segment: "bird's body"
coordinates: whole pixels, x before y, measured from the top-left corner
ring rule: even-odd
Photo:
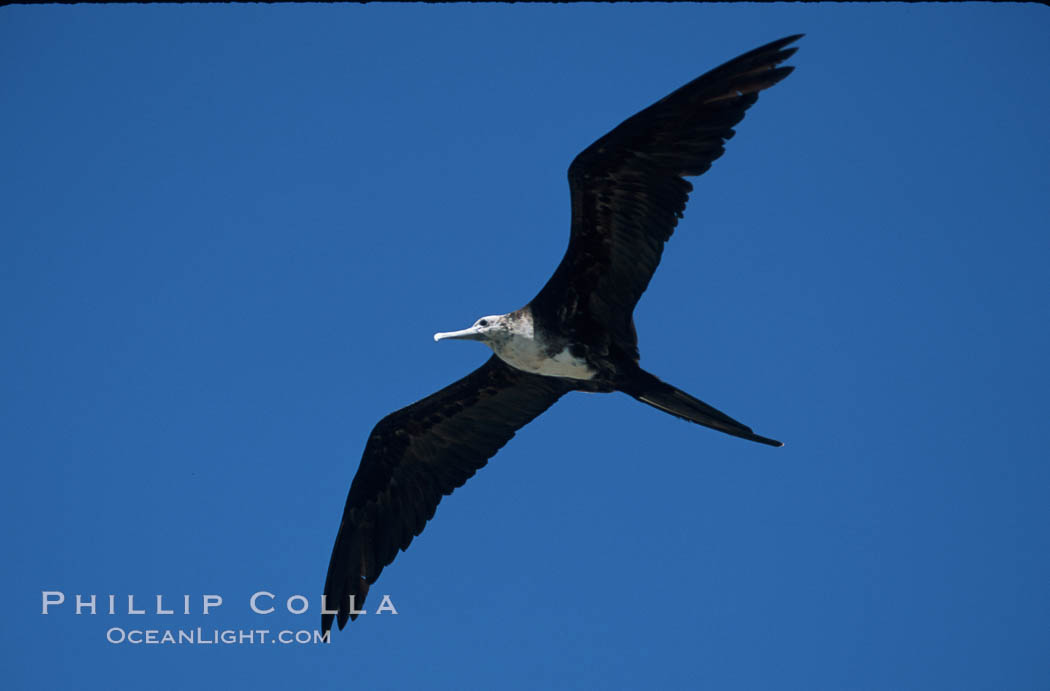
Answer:
[[[520,429],[569,391],[623,392],[668,414],[742,438],[774,446],[782,443],[755,434],[750,428],[640,368],[633,311],[659,263],[664,246],[682,215],[692,186],[683,177],[701,175],[723,152],[723,144],[762,90],[785,78],[793,68],[777,66],[796,51],[786,46],[800,37],[791,36],[755,49],[707,73],[623,122],[578,155],[568,170],[572,202],[572,229],[567,253],[545,286],[525,307],[506,314],[483,317],[465,330],[435,334],[434,339],[479,340],[492,348],[494,355],[477,370],[438,392],[384,418],[373,429],[351,486],[333,551],[324,591],[326,607],[339,613],[322,615],[325,632],[337,615],[340,628],[353,616],[384,567],[420,533],[442,497],[460,486]]]
[[[509,313],[482,318],[472,328],[458,332],[435,334],[435,340],[454,338],[484,340],[503,362],[520,370],[534,374],[588,381],[594,379],[598,372],[587,360],[576,355],[582,351],[580,345],[562,337],[556,332],[547,331],[535,322],[530,306]]]

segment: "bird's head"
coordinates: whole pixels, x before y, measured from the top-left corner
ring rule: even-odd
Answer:
[[[434,334],[434,341],[449,339],[475,340],[490,344],[500,341],[509,336],[511,328],[506,315],[494,315],[480,318],[472,326],[462,330],[450,332],[441,332]]]

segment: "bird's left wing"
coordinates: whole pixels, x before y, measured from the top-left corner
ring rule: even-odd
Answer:
[[[399,548],[404,551],[433,515],[441,498],[462,485],[523,427],[574,387],[570,380],[531,374],[511,367],[494,355],[481,368],[430,396],[385,417],[373,428],[350,488],[340,528],[333,549],[324,590],[327,609],[338,610],[339,629],[356,616],[351,610],[351,595],[355,609],[360,609],[370,586],[393,560]],[[322,630],[329,631],[335,614],[322,615]]]
[[[595,328],[613,333],[622,344],[636,340],[630,316],[656,269],[665,246],[683,214],[692,185],[684,177],[701,175],[724,153],[724,144],[760,93],[791,74],[792,66],[778,66],[797,50],[787,46],[802,36],[786,37],[750,51],[706,73],[639,112],[590,145],[573,160],[568,172],[572,205],[572,224],[569,246],[555,273],[533,301],[538,313],[558,316],[557,330],[579,334]]]

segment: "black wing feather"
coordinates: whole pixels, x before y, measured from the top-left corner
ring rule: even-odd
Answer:
[[[785,78],[794,68],[777,66],[798,49],[785,47],[802,36],[796,35],[777,40],[738,57],[692,81],[628,119],[588,147],[576,157],[568,169],[572,208],[572,223],[569,247],[553,276],[532,302],[538,315],[552,315],[558,320],[546,328],[587,340],[587,332],[611,332],[621,344],[636,344],[631,315],[659,263],[663,248],[683,214],[692,185],[682,177],[701,175],[724,153],[724,142],[732,137],[747,109],[757,101],[758,93]]]
[[[356,616],[351,614],[349,596],[353,596],[355,608],[361,610],[369,587],[400,550],[404,550],[431,519],[441,498],[462,485],[522,428],[574,387],[568,380],[531,374],[512,368],[494,356],[474,372],[434,394],[385,417],[374,428],[365,447],[360,466],[352,482],[330,562],[324,590],[327,609],[338,609],[339,629]],[[323,631],[330,630],[334,615],[322,615]]]

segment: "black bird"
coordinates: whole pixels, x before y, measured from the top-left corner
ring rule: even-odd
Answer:
[[[786,47],[802,35],[777,40],[738,57],[696,79],[628,119],[580,153],[568,169],[573,219],[568,249],[550,280],[527,306],[507,314],[484,317],[465,330],[435,334],[434,339],[467,339],[485,342],[496,353],[476,371],[432,395],[385,417],[373,429],[352,483],[330,561],[324,592],[327,610],[337,610],[339,629],[361,609],[368,591],[383,570],[421,532],[443,497],[462,485],[523,427],[569,391],[607,392],[620,391],[677,417],[752,441],[779,447],[781,442],[754,434],[750,428],[640,368],[632,313],[660,261],[663,248],[683,214],[692,185],[682,177],[701,175],[724,153],[724,145],[760,92],[785,78],[794,68],[780,65],[798,49]],[[323,631],[331,629],[334,614],[322,614]]]

